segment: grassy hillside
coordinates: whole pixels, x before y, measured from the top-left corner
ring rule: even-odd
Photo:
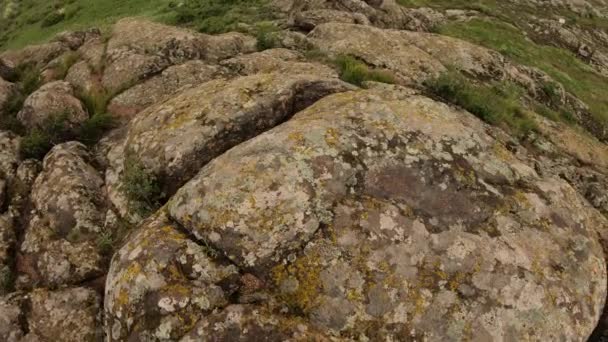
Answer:
[[[45,41],[60,31],[84,28],[94,26],[104,28],[123,17],[132,16],[146,16],[163,22],[188,26],[204,32],[219,33],[233,28],[237,22],[253,22],[267,18],[270,12],[262,9],[267,0],[105,0],[0,0],[0,50],[19,48],[26,45]]]

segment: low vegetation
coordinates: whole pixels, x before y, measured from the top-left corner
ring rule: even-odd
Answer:
[[[163,197],[159,181],[156,176],[147,171],[142,163],[134,157],[129,156],[125,159],[124,166],[124,172],[122,176],[123,185],[122,190],[129,202],[129,206],[130,210],[142,216],[146,216],[160,207],[160,204]]]
[[[396,83],[394,78],[388,71],[376,70],[372,69],[363,62],[351,56],[339,56],[333,61],[339,70],[340,78],[345,81],[358,86],[362,86],[365,81],[373,81],[385,83]]]
[[[445,101],[460,106],[488,123],[509,129],[521,136],[536,128],[534,122],[521,104],[521,89],[512,84],[496,82],[490,86],[475,84],[464,76],[455,71],[449,71],[432,80],[427,81],[426,85],[433,95],[441,98]]]
[[[205,33],[220,33],[229,31],[247,29],[240,26],[241,23],[252,24],[272,18],[272,12],[266,8],[270,0],[102,0],[58,0],[54,1],[36,0],[8,0],[0,3],[0,50],[22,47],[26,45],[47,40],[57,33],[66,30],[80,29],[92,26],[107,28],[121,18],[129,16],[144,16],[166,23],[186,26]]]
[[[252,24],[270,19],[272,19],[272,12],[267,7],[269,0],[186,0],[177,4],[171,3],[170,7],[173,13],[168,16],[167,20],[176,24],[186,25],[196,29],[201,32],[210,33],[221,33],[233,30],[240,30],[239,24],[243,23],[248,24]]]
[[[71,139],[73,135],[67,124],[67,120],[69,113],[59,113],[48,118],[37,128],[32,129],[23,139],[20,145],[20,153],[23,158],[27,158],[42,159],[53,146],[60,143]]]
[[[608,79],[600,75],[569,51],[550,46],[540,45],[525,37],[517,28],[505,23],[477,19],[466,23],[458,23],[450,24],[440,28],[439,32],[443,34],[461,38],[498,51],[517,62],[521,64],[538,67],[564,86],[567,91],[573,94],[586,103],[595,117],[600,120],[608,120],[608,87],[605,86]],[[547,88],[547,92],[551,94],[551,89]]]

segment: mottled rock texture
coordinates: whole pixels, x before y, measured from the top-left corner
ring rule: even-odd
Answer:
[[[25,101],[21,110],[17,116],[23,125],[30,129],[37,128],[43,128],[48,122],[54,118],[65,118],[65,122],[70,128],[74,128],[83,122],[88,118],[88,114],[79,99],[74,96],[74,91],[72,87],[69,83],[62,81],[56,81],[44,85],[28,97]]]
[[[59,33],[51,42],[0,53],[0,119],[20,120],[24,128],[0,132],[0,341],[45,341],[572,341],[599,340],[608,333],[607,287],[608,217],[608,156],[606,127],[564,75],[517,63],[507,49],[500,52],[432,32],[444,24],[466,25],[469,21],[498,20],[497,8],[544,8],[537,18],[523,15],[509,29],[524,31],[527,44],[547,44],[564,49],[599,79],[607,74],[608,34],[592,26],[608,20],[608,6],[604,0],[506,1],[489,8],[455,1],[452,8],[433,3],[431,8],[408,8],[393,0],[271,0],[271,22],[234,25],[241,32],[209,35],[140,18],[122,18],[104,34],[97,30]],[[511,86],[518,89],[508,100],[521,109],[513,114],[529,119],[532,128],[524,134],[512,134],[507,125],[490,126],[462,108],[441,103],[442,94],[432,90],[427,81],[445,73],[461,73],[475,87]],[[65,119],[71,137],[83,140],[57,144],[40,160],[23,160],[36,137],[55,118]],[[570,124],[538,116],[539,106],[571,112]],[[453,101],[484,117],[466,101]],[[149,201],[147,210],[140,211],[136,201]],[[112,125],[102,122],[108,112],[115,119]]]
[[[68,284],[76,284],[104,274],[103,259],[96,240],[102,233],[105,212],[102,189],[103,181],[98,173],[89,163],[90,157],[84,145],[74,142],[57,145],[45,158],[41,174],[37,177],[31,193],[31,201],[34,209],[26,229],[20,250],[18,264],[22,273],[17,281],[19,287],[28,288],[34,286],[56,286]]]

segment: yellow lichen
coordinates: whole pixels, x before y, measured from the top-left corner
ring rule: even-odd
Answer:
[[[303,255],[290,265],[281,265],[277,266],[272,270],[273,280],[276,286],[280,287],[286,280],[294,279],[298,282],[297,287],[294,291],[288,293],[284,292],[279,295],[280,299],[290,306],[298,309],[304,312],[308,312],[314,305],[322,289],[322,284],[320,278],[320,274],[322,270],[319,254]]]
[[[331,128],[326,129],[325,140],[327,144],[328,145],[333,147],[334,146],[338,143],[339,137],[338,133],[335,129]]]

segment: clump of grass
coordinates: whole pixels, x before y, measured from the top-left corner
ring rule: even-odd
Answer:
[[[23,159],[31,158],[41,159],[57,144],[72,139],[73,135],[67,124],[68,113],[59,113],[48,118],[38,127],[33,129],[25,136],[23,138],[20,145],[20,153]]]
[[[70,51],[63,56],[57,68],[57,72],[58,76],[60,79],[64,79],[68,72],[71,67],[80,59],[80,55],[79,53],[74,51]]]
[[[521,104],[521,91],[517,86],[506,83],[495,83],[490,86],[475,84],[470,80],[456,71],[448,71],[433,79],[426,81],[425,85],[432,94],[441,98],[445,101],[460,106],[488,123],[512,130],[519,135],[524,135],[537,127]]]
[[[242,23],[251,24],[272,18],[272,11],[267,8],[268,0],[185,0],[178,4],[170,3],[170,10],[174,12],[173,22],[179,24],[193,26],[201,32],[210,33],[221,33],[237,29],[237,24]]]
[[[277,28],[272,25],[259,25],[257,28],[257,32],[256,36],[257,40],[256,44],[258,51],[262,51],[274,48],[280,45],[276,34]]]
[[[395,80],[393,76],[387,72],[370,69],[365,63],[351,56],[342,55],[337,57],[334,61],[335,65],[338,67],[341,79],[355,85],[360,86],[367,81],[373,81],[385,83],[395,83]]]
[[[41,76],[41,72],[39,68],[32,64],[22,64],[17,67],[12,77],[9,81],[20,85],[22,93],[25,96],[29,95],[38,89],[42,84]]]
[[[50,13],[41,21],[41,27],[46,28],[44,27],[49,27],[59,23],[59,22],[63,21],[65,17],[65,13],[61,11],[54,11]]]
[[[125,159],[124,166],[124,171],[122,177],[122,181],[123,185],[122,190],[129,202],[129,208],[136,213],[145,217],[160,207],[160,203],[163,196],[159,182],[156,176],[146,170],[142,163],[134,157],[129,156]]]
[[[111,129],[115,127],[115,121],[113,117],[109,114],[105,113],[95,113],[84,122],[79,128],[77,134],[77,139],[86,145],[92,146],[96,143],[103,137],[104,133]]]

